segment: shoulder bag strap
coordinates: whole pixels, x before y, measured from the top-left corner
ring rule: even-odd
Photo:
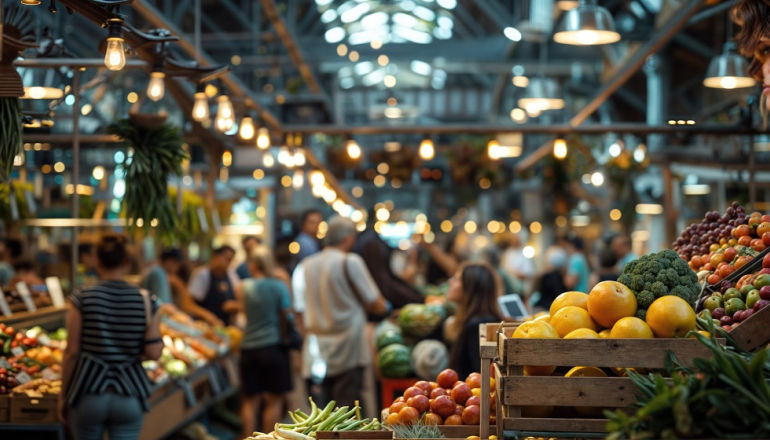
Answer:
[[[350,276],[348,269],[348,258],[347,253],[343,259],[343,272],[347,282],[351,288],[354,294],[362,305],[365,305],[365,302],[363,301],[363,297],[355,284]]]

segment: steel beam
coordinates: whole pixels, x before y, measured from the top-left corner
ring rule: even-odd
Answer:
[[[183,32],[175,25],[168,20],[165,16],[146,0],[136,0],[132,3],[132,7],[148,21],[153,27],[167,29],[173,34],[177,35],[181,38],[177,42],[184,51],[202,65],[210,65],[214,64],[212,58],[204,52],[197,53],[193,44],[188,40]],[[257,98],[249,88],[234,74],[230,74],[222,77],[221,79],[232,95],[236,96],[245,97],[245,104],[255,110],[263,121],[274,130],[281,131],[280,123],[276,117],[271,113],[258,104]]]
[[[531,134],[553,134],[557,135],[578,134],[626,133],[639,135],[655,133],[668,134],[702,134],[725,135],[761,133],[761,131],[753,128],[733,125],[709,124],[683,125],[657,125],[651,126],[645,123],[620,123],[611,125],[597,124],[587,124],[574,127],[568,124],[541,125],[537,124],[508,125],[500,124],[462,124],[397,126],[377,125],[358,126],[342,125],[283,125],[284,132],[308,134],[320,133],[332,135],[419,134],[451,134],[449,135],[516,133]]]
[[[509,13],[496,1],[488,0],[476,0],[475,4],[492,22],[496,24],[500,31],[513,24],[513,20]]]
[[[591,101],[569,121],[569,125],[575,127],[580,125],[594,113],[602,103],[631,78],[644,64],[648,56],[655,53],[674,37],[679,30],[686,25],[688,20],[698,11],[703,4],[703,0],[690,0],[681,7],[668,22],[657,31],[649,41],[631,56],[629,60],[624,64],[608,82],[604,84]]]

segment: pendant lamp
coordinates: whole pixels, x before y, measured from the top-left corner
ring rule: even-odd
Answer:
[[[745,59],[736,52],[736,47],[734,43],[729,42],[724,45],[723,53],[712,59],[707,70],[706,77],[703,81],[703,85],[710,88],[730,89],[750,87],[755,85],[755,80],[747,75],[747,63]]]
[[[578,45],[598,45],[614,43],[621,39],[620,34],[616,31],[613,18],[607,9],[597,5],[595,0],[580,0],[577,7],[566,12],[554,36],[554,41],[561,44]]]

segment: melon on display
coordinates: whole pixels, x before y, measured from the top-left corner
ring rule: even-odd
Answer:
[[[409,348],[402,344],[393,344],[387,346],[380,352],[378,358],[378,367],[382,376],[386,378],[401,378],[410,376],[412,372],[412,368],[410,352]]]
[[[414,348],[411,357],[416,375],[421,379],[428,381],[434,380],[440,372],[448,368],[449,362],[449,358],[447,348],[442,342],[435,340],[427,340],[419,342]]]
[[[387,330],[384,332],[380,333],[376,340],[376,344],[378,351],[383,349],[388,346],[394,344],[403,344],[404,342],[400,329],[396,328],[395,330],[391,329]]]
[[[445,311],[442,305],[432,304],[427,306],[422,304],[410,304],[401,309],[398,319],[398,324],[405,334],[411,336],[419,338],[424,338],[431,334],[440,324],[443,320],[445,316]]]

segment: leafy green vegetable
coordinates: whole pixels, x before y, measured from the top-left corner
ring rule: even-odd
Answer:
[[[626,265],[618,281],[631,289],[637,297],[637,304],[639,309],[646,310],[652,302],[648,296],[653,295],[653,300],[668,295],[679,296],[694,307],[700,291],[697,281],[697,276],[684,261],[673,251],[667,250],[656,254],[647,255]]]

